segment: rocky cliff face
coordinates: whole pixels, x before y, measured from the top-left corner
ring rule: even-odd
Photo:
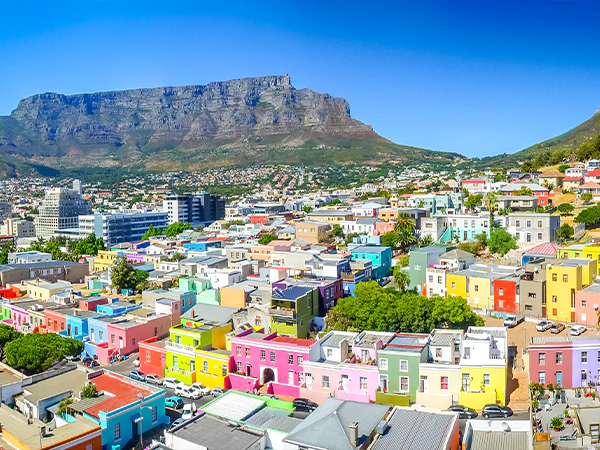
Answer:
[[[280,158],[280,152],[291,151],[297,158],[299,149],[343,148],[349,149],[357,146],[367,152],[371,145],[394,145],[372,131],[371,127],[351,118],[347,100],[305,89],[297,90],[291,85],[289,75],[251,78],[212,83],[202,86],[168,87],[72,95],[45,93],[23,99],[9,117],[0,117],[0,156],[22,159],[52,167],[105,166],[140,164],[146,167],[169,169],[190,168],[200,165],[264,162]]]

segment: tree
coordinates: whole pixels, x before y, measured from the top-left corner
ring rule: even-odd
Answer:
[[[562,173],[565,173],[566,169],[570,168],[570,165],[568,164],[562,164],[558,167],[558,171]]]
[[[190,230],[193,228],[190,223],[180,222],[176,222],[166,227],[164,231],[165,236],[170,237],[175,237],[182,233],[182,232],[186,230]]]
[[[123,289],[133,289],[136,285],[136,276],[135,271],[124,256],[116,259],[116,261],[111,270],[111,286],[117,289],[120,294]]]
[[[579,223],[583,223],[586,228],[594,228],[600,224],[600,206],[596,206],[590,207],[581,211],[574,220],[574,222]]]
[[[381,239],[381,244],[382,246],[395,248],[398,246],[399,238],[399,233],[392,231],[393,232],[388,232],[383,235]]]
[[[557,209],[561,216],[571,216],[574,210],[574,206],[569,203],[564,203],[559,205]]]
[[[483,200],[483,204],[485,208],[490,214],[490,228],[494,228],[494,214],[497,210],[498,206],[498,202],[497,195],[493,192],[488,192]]]
[[[557,242],[562,243],[563,243],[570,240],[574,237],[574,230],[572,226],[567,223],[565,223],[561,225],[556,232],[556,236],[555,237]]]
[[[104,250],[105,248],[104,242],[102,238],[99,238],[93,233],[89,235],[89,236],[82,240],[77,241],[71,245],[71,252],[76,255],[89,255],[93,256],[97,255],[99,250]]]
[[[271,234],[265,234],[256,242],[261,245],[267,245],[271,242],[277,239],[277,238],[275,235]]]
[[[522,186],[521,188],[515,191],[514,190],[514,195],[517,196],[532,196],[533,194],[532,190],[529,188],[525,186]]]
[[[509,176],[505,174],[500,172],[500,173],[495,174],[493,180],[495,182],[508,182],[510,181],[510,177]]]
[[[398,238],[397,245],[404,249],[404,250],[411,245],[416,243],[417,239],[414,233],[407,230],[402,230],[404,231],[398,232]]]
[[[581,194],[581,199],[583,200],[584,204],[590,204],[593,199],[593,194],[590,192],[588,191]]]
[[[83,388],[81,393],[81,397],[84,398],[92,398],[96,396],[97,394],[97,389],[95,384],[93,383],[87,383]]]
[[[487,241],[488,248],[491,253],[498,254],[503,256],[511,250],[517,248],[516,242],[516,238],[509,233],[503,229],[497,229],[492,231],[489,238]]]
[[[41,334],[35,333],[21,335],[18,339],[9,342],[5,347],[7,364],[13,367],[32,373],[39,373],[45,371],[55,363],[62,361],[67,356],[75,356],[81,354],[84,349],[83,345],[80,341],[70,338],[64,337],[54,333]]]
[[[147,280],[150,274],[148,272],[140,270],[135,270],[135,291],[140,292],[148,289],[149,282],[148,284]]]
[[[306,213],[310,213],[313,209],[313,208],[307,205],[303,206],[303,211]]]
[[[8,264],[9,249],[8,247],[4,247],[0,252],[0,264]]]
[[[146,232],[141,238],[142,242],[144,240],[148,240],[150,237],[162,235],[163,231],[160,229],[155,229],[152,224],[151,224],[147,231]]]
[[[58,415],[61,416],[70,412],[71,408],[70,409],[70,405],[74,403],[73,399],[69,397],[64,399],[59,402],[57,412]]]
[[[419,244],[422,248],[423,247],[429,246],[434,244],[434,240],[432,236],[429,234],[420,239]]]
[[[338,238],[343,238],[344,236],[344,232],[342,228],[339,224],[334,224],[332,230],[334,236]]]
[[[530,173],[534,170],[534,166],[532,162],[530,161],[526,161],[521,165],[520,169],[521,173]]]
[[[0,358],[3,362],[5,358],[5,348],[8,343],[19,338],[23,333],[18,332],[11,327],[6,325],[0,324]]]
[[[398,264],[393,270],[393,274],[394,280],[398,286],[399,289],[404,290],[407,288],[410,283],[410,277],[407,271],[402,269]]]
[[[395,229],[396,232],[405,232],[414,233],[416,228],[416,224],[414,218],[410,214],[406,213],[401,213],[396,220]]]
[[[476,195],[471,195],[465,200],[464,205],[467,209],[471,210],[475,210],[476,208],[482,204],[483,196],[483,194],[474,194]]]

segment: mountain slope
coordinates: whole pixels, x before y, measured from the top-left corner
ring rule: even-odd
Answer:
[[[0,117],[0,163],[11,164],[17,172],[34,164],[58,169],[131,166],[155,170],[190,170],[227,165],[248,165],[256,163],[289,163],[324,164],[354,162],[378,164],[392,161],[417,163],[426,160],[445,163],[461,155],[434,152],[395,144],[375,133],[370,126],[351,118],[348,101],[307,89],[295,90],[288,75],[251,78],[212,83],[202,86],[168,87],[72,95],[51,93],[39,94],[22,100],[9,117]]]

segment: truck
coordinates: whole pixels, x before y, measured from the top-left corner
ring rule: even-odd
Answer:
[[[525,318],[525,316],[521,314],[509,314],[504,321],[504,326],[510,328],[516,327],[520,323],[524,322]]]

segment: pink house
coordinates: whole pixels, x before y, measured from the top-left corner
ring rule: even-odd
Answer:
[[[312,349],[317,341],[280,336],[275,332],[269,334],[247,330],[231,338],[232,366],[233,376],[229,377],[230,387],[234,389],[247,390],[256,388],[258,384],[263,385],[268,384],[268,392],[277,395],[297,397],[304,379],[303,362],[310,360],[311,355]]]
[[[125,254],[127,261],[128,261],[135,264],[142,264],[144,261],[144,253],[130,252],[125,253]]]
[[[373,233],[374,236],[382,236],[387,233],[390,232],[394,231],[395,227],[395,223],[390,221],[390,222],[383,221],[379,222],[379,221],[375,223],[375,227]]]
[[[587,327],[598,327],[598,314],[600,307],[600,284],[594,283],[582,290],[575,292],[575,323],[583,325]]]

